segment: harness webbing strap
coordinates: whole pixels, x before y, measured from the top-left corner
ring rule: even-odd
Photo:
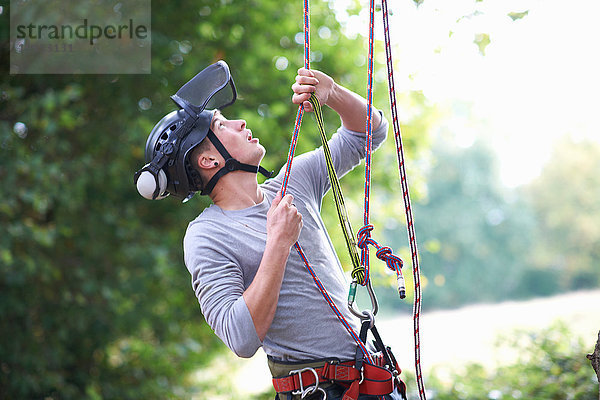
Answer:
[[[381,396],[391,393],[394,389],[395,384],[393,375],[389,370],[376,365],[366,364],[362,372],[354,367],[353,362],[338,363],[336,362],[326,362],[323,367],[317,368],[307,368],[291,375],[280,377],[275,377],[271,380],[277,393],[287,393],[292,392],[315,385],[318,377],[318,383],[325,383],[334,382],[346,387],[350,386],[354,382],[358,383],[360,394],[375,396]]]
[[[216,184],[221,177],[231,172],[238,170],[246,172],[255,173],[259,172],[269,179],[273,173],[268,171],[260,165],[253,165],[242,163],[232,157],[218,138],[213,131],[209,129],[207,135],[208,138],[216,149],[222,155],[225,160],[225,163],[221,169],[214,174],[201,191],[201,195],[205,195],[210,194]]]

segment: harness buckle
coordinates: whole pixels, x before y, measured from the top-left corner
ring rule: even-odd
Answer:
[[[303,399],[307,396],[319,391],[323,394],[322,400],[326,400],[327,396],[325,390],[319,387],[319,376],[315,369],[311,367],[308,367],[297,370],[290,371],[290,375],[297,374],[300,386],[300,389],[292,392],[292,395],[301,395],[301,399]],[[304,388],[302,373],[309,371],[313,374],[315,378],[315,382],[314,386],[310,386],[306,388]]]

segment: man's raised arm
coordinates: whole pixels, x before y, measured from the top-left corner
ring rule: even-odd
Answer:
[[[312,112],[313,110],[312,104],[308,101],[310,94],[314,92],[321,103],[327,105],[339,114],[343,125],[346,129],[357,132],[366,132],[366,111],[367,103],[364,98],[336,83],[331,77],[317,70],[309,70],[302,68],[298,70],[296,81],[292,86],[294,93],[292,100],[294,104],[303,104],[305,111]],[[373,117],[373,129],[377,129],[381,122],[381,115],[373,108],[372,119]]]

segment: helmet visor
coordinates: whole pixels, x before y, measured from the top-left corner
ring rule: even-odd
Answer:
[[[235,87],[228,65],[223,61],[219,61],[201,71],[193,78],[180,88],[174,97],[178,97],[194,107],[198,113],[205,109],[214,109],[227,107],[235,102],[237,95]]]

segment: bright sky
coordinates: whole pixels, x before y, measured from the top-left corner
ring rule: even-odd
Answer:
[[[465,103],[470,105],[470,115],[455,115],[447,123],[455,132],[459,144],[469,144],[477,134],[492,138],[501,162],[503,182],[511,187],[526,182],[537,175],[544,162],[548,161],[553,140],[568,133],[577,138],[590,137],[600,141],[599,113],[600,107],[600,57],[599,53],[600,25],[597,21],[600,9],[598,0],[576,0],[568,2],[553,0],[484,0],[480,3],[473,0],[426,0],[417,9],[411,0],[404,0],[390,3],[392,35],[398,92],[421,89],[431,101],[441,104]],[[473,41],[478,33],[488,33],[491,40],[482,57]],[[360,17],[355,17],[349,25],[363,30],[368,19],[368,1]],[[530,10],[524,18],[514,21],[506,15],[510,12],[520,12]],[[337,0],[337,9],[342,10],[346,0]],[[381,29],[381,12],[376,15],[376,25]]]

